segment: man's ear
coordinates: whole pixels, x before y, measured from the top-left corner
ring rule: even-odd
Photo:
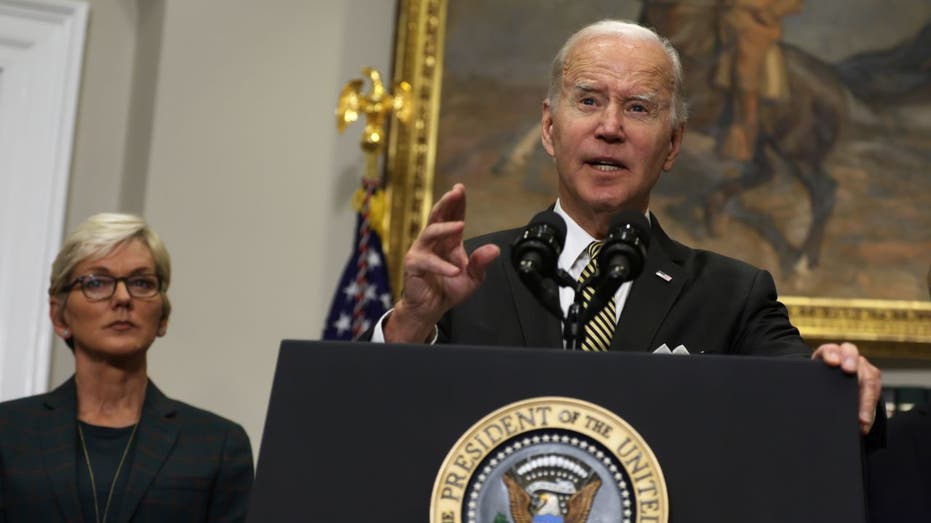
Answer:
[[[663,165],[663,170],[667,171],[671,170],[680,152],[685,130],[686,123],[682,123],[674,127],[670,139],[670,147]]]
[[[549,100],[544,100],[542,105],[541,128],[541,140],[545,150],[551,157],[555,157],[555,151],[553,139],[553,115]]]

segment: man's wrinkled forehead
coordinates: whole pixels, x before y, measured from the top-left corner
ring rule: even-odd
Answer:
[[[568,52],[562,68],[563,88],[578,88],[589,81],[580,77],[584,72],[597,71],[607,73],[622,72],[636,81],[641,81],[647,84],[654,84],[656,89],[671,93],[674,88],[673,66],[661,43],[654,38],[615,34],[600,34],[578,40]],[[608,57],[612,55],[616,56],[619,52],[624,54],[624,68],[620,67],[616,62],[611,62]]]

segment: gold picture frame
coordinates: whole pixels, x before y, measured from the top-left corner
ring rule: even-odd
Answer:
[[[401,268],[404,254],[425,224],[433,199],[433,176],[435,164],[443,64],[447,0],[399,0],[393,75],[394,81],[405,80],[412,86],[413,108],[411,121],[404,125],[392,119],[389,137],[386,168],[387,227],[388,233],[385,245],[393,288],[399,294],[402,279]],[[781,299],[787,307],[792,321],[799,329],[806,341],[814,346],[822,342],[845,340],[857,343],[871,358],[931,361],[931,302],[786,296]]]

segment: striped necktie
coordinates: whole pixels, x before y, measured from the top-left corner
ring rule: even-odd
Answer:
[[[607,351],[610,346],[616,323],[616,310],[615,297],[612,296],[610,301],[585,325],[585,335],[581,346],[584,351]],[[587,248],[590,257],[590,261],[583,270],[578,281],[582,282],[590,277],[598,267],[597,256],[604,242],[594,241]],[[582,289],[583,296],[582,305],[583,312],[590,304],[595,292],[594,286],[588,285]]]

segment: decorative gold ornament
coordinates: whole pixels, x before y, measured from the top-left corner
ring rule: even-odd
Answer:
[[[369,78],[371,85],[371,92],[363,93],[364,80],[359,78],[351,80],[344,86],[339,97],[335,113],[338,131],[342,134],[348,125],[358,120],[361,114],[365,115],[366,122],[360,142],[361,147],[364,152],[366,165],[361,189],[354,194],[352,203],[355,210],[363,216],[367,223],[381,238],[385,240],[388,229],[385,196],[382,186],[379,168],[379,158],[384,149],[385,135],[385,125],[392,112],[398,121],[406,124],[410,119],[412,111],[412,90],[408,81],[395,81],[393,94],[386,92],[380,73],[372,67],[363,67],[362,72]]]
[[[379,72],[371,67],[365,67],[361,70],[370,79],[372,87],[368,95],[362,92],[364,79],[353,79],[344,86],[341,92],[336,110],[338,132],[343,133],[349,124],[358,120],[360,113],[365,113],[366,123],[360,145],[367,155],[379,154],[383,148],[385,127],[389,115],[393,112],[397,119],[405,124],[409,119],[411,112],[411,85],[405,81],[396,81],[394,95],[386,92]],[[371,179],[376,179],[378,174],[367,171],[365,175]]]

